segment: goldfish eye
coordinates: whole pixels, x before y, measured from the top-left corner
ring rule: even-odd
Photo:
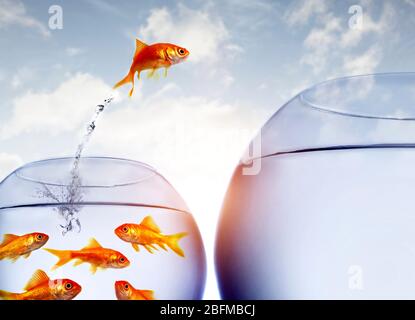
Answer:
[[[127,284],[124,285],[125,290],[128,290],[129,289],[129,285]]]
[[[43,238],[44,237],[40,234],[39,233],[36,237],[37,240],[42,240]]]
[[[73,285],[72,287],[72,284],[68,282],[68,283],[65,284],[65,289],[69,290],[72,289]]]
[[[127,228],[129,227],[123,227],[122,230],[124,233],[127,233],[129,229]]]
[[[178,50],[178,52],[180,55],[184,55],[185,54],[185,50],[181,48]]]
[[[124,257],[120,257],[119,261],[122,263],[126,262],[125,261],[125,258]]]

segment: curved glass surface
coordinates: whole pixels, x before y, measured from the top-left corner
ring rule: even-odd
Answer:
[[[185,212],[189,212],[186,204],[173,187],[153,168],[145,164],[136,161],[114,158],[86,157],[80,159],[79,168],[79,175],[81,179],[80,189],[83,195],[82,202],[87,203],[98,202],[102,205],[106,203],[118,203],[126,205],[134,205],[163,207]],[[46,197],[40,197],[36,191],[41,190],[45,186],[58,192],[71,184],[71,171],[73,164],[73,158],[60,158],[34,162],[23,166],[12,173],[0,183],[0,208],[19,206],[55,204],[56,200]]]
[[[30,163],[11,173],[0,185],[0,237],[4,238],[0,246],[0,299],[112,299],[135,300],[170,299],[202,299],[206,270],[205,252],[198,228],[184,201],[172,186],[158,173],[148,165],[139,162],[123,159],[90,157],[81,158],[75,180],[72,172],[74,158],[52,159]],[[26,285],[34,273],[39,269],[44,271],[50,279],[61,281],[51,282],[39,292]],[[70,290],[65,287],[66,281],[61,279],[70,279]],[[36,279],[45,279],[37,274]]]
[[[314,149],[338,146],[362,146],[396,144],[414,144],[415,128],[415,109],[414,105],[415,95],[415,73],[390,73],[385,74],[357,76],[332,80],[319,84],[300,93],[279,109],[262,128],[256,141],[262,141],[261,155],[265,157],[273,154],[289,152],[305,149]],[[247,154],[246,161],[259,156]]]
[[[360,76],[328,81],[308,89],[296,96],[276,112],[264,126],[253,144],[261,142],[262,154],[251,153],[249,163],[245,158],[237,167],[225,197],[218,229],[216,245],[216,265],[222,297],[228,299],[415,299],[415,218],[413,196],[415,188],[415,73],[398,73]]]

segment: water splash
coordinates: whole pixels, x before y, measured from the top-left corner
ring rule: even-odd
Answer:
[[[112,95],[103,101],[105,102],[96,106],[96,109],[94,114],[87,127],[86,132],[82,139],[80,144],[78,146],[75,156],[75,158],[71,172],[72,178],[72,182],[76,181],[78,177],[78,169],[81,156],[84,149],[96,127],[96,123],[98,119],[101,114],[106,108],[114,99],[114,95]]]
[[[63,186],[59,187],[55,186],[49,186],[45,184],[42,184],[42,189],[37,190],[38,197],[45,198],[55,201],[59,206],[55,207],[54,211],[58,212],[63,219],[65,224],[59,224],[62,229],[62,234],[64,235],[68,232],[74,230],[75,226],[77,228],[79,233],[81,230],[81,225],[77,214],[82,210],[82,206],[78,204],[82,201],[83,197],[83,193],[80,187],[80,178],[76,184],[71,184],[67,186]]]
[[[59,226],[62,228],[62,234],[64,235],[76,228],[80,233],[81,229],[81,224],[78,215],[82,208],[81,202],[82,203],[84,192],[82,188],[82,180],[79,171],[79,166],[83,151],[95,129],[98,118],[113,100],[116,97],[112,94],[101,104],[97,105],[93,116],[87,126],[86,131],[82,139],[77,148],[71,170],[70,171],[70,183],[65,186],[49,186],[45,184],[42,184],[42,189],[37,191],[38,196],[52,200],[59,204],[55,209],[64,220],[64,224]]]

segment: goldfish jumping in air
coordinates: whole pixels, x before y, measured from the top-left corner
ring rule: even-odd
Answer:
[[[118,300],[155,300],[154,295],[154,291],[150,290],[139,290],[134,288],[129,282],[125,281],[116,281],[115,284],[115,290],[116,296]]]
[[[77,266],[83,263],[89,263],[91,266],[90,270],[94,275],[98,268],[104,269],[109,268],[124,268],[130,265],[130,261],[124,255],[117,251],[110,249],[104,248],[93,238],[91,238],[89,244],[85,247],[78,251],[72,250],[64,250],[44,249],[53,254],[59,258],[59,260],[52,269],[52,271],[74,259],[77,259],[73,266]]]
[[[46,273],[41,270],[37,270],[24,288],[25,292],[21,293],[14,293],[0,290],[0,300],[70,300],[76,297],[82,290],[81,286],[74,281],[67,279],[50,280]]]
[[[138,75],[138,79],[140,79],[140,73],[144,70],[151,70],[148,76],[149,78],[154,77],[157,69],[164,68],[164,76],[167,76],[167,71],[172,65],[177,64],[185,60],[189,55],[189,51],[186,49],[170,43],[159,43],[148,45],[136,39],[136,48],[131,67],[129,72],[126,77],[117,83],[114,87],[114,89],[128,83],[132,83],[132,88],[129,93],[131,97],[134,89],[134,76],[137,71]]]
[[[166,245],[177,254],[182,257],[184,257],[184,253],[177,242],[188,233],[180,233],[172,235],[166,235],[162,234],[158,226],[156,225],[151,216],[147,216],[138,224],[127,223],[120,226],[115,229],[115,234],[124,241],[131,243],[133,248],[137,251],[139,251],[139,245],[142,245],[148,252],[153,253],[152,249],[159,250],[153,245],[157,245],[167,251],[165,244]]]
[[[48,241],[49,237],[45,234],[37,232],[19,236],[12,234],[5,234],[3,241],[0,245],[0,260],[7,259],[11,259],[14,263],[19,257],[23,256],[26,258],[30,257],[31,252],[40,248]]]

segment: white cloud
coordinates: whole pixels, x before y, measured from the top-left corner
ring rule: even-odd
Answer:
[[[375,45],[370,48],[365,52],[356,56],[350,55],[344,58],[343,68],[348,75],[370,74],[374,72],[375,69],[379,64],[382,58],[382,52],[379,47],[379,46]]]
[[[315,28],[311,30],[304,42],[305,46],[316,50],[322,47],[326,47],[332,45],[336,39],[336,32],[341,30],[340,21],[338,18],[329,16],[325,19],[324,28]]]
[[[308,23],[310,18],[317,14],[321,14],[327,12],[328,8],[326,0],[301,0],[284,13],[284,17],[285,21],[291,26],[298,25],[304,25]]]
[[[342,34],[340,38],[340,46],[344,48],[354,47],[358,45],[364,36],[369,34],[373,34],[383,36],[386,31],[392,26],[395,14],[395,11],[392,5],[385,3],[384,8],[380,17],[378,21],[374,21],[372,17],[367,13],[363,10],[363,19],[362,23],[361,28],[348,28],[347,31]]]
[[[76,56],[83,53],[84,50],[80,48],[74,47],[68,47],[65,49],[65,53],[69,56]]]
[[[17,155],[3,152],[0,152],[0,182],[9,174],[23,164],[23,162],[21,158]]]
[[[231,154],[234,165],[255,132],[266,119],[268,113],[258,111],[256,107],[249,108],[245,106],[225,104],[218,100],[214,100],[199,96],[186,95],[180,88],[173,84],[168,84],[152,96],[134,101],[127,101],[125,106],[116,109],[112,108],[101,120],[99,128],[92,143],[97,144],[102,148],[108,148],[115,154],[120,153],[131,152],[133,156],[141,158],[147,157],[147,161],[156,162],[164,167],[168,166],[171,171],[176,171],[180,166],[184,171],[197,168],[206,172],[228,161]],[[211,168],[205,166],[208,157]],[[134,142],[134,148],[130,148]]]
[[[317,73],[324,69],[327,62],[327,56],[331,54],[331,49],[336,43],[338,39],[338,33],[341,29],[340,19],[331,15],[327,15],[329,16],[324,17],[325,22],[323,27],[317,27],[312,29],[304,41],[304,45],[309,51],[302,57],[301,62],[302,63],[309,65],[313,68],[314,72]]]
[[[27,14],[25,6],[20,0],[0,0],[0,28],[5,27],[11,25],[18,25],[29,28],[32,28],[36,30],[46,37],[50,36],[50,32],[45,25],[33,17]]]
[[[287,24],[291,26],[302,25],[310,21],[310,17],[315,17],[315,22],[314,26],[307,35],[303,43],[305,50],[301,60],[302,64],[310,66],[315,74],[319,74],[323,72],[328,72],[333,76],[333,67],[329,71],[329,66],[337,65],[341,67],[336,71],[346,71],[355,74],[358,72],[373,72],[380,62],[382,58],[383,44],[381,41],[385,34],[393,29],[393,22],[395,15],[395,11],[393,5],[388,2],[384,2],[378,19],[374,19],[371,14],[371,9],[373,5],[370,6],[368,1],[359,2],[363,7],[363,23],[361,27],[356,29],[349,28],[347,18],[349,13],[345,11],[344,16],[338,15],[328,10],[327,2],[315,0],[309,1],[302,0],[297,2],[293,9],[288,10],[285,15]],[[375,47],[368,49],[364,45],[369,36],[375,37],[370,42],[380,43]]]
[[[51,135],[69,131],[75,129],[90,117],[96,105],[102,101],[103,97],[110,92],[111,88],[101,80],[88,74],[82,74],[80,73],[73,76],[64,82],[51,92],[28,92],[18,97],[13,100],[13,111],[10,119],[4,119],[3,123],[0,127],[0,139],[6,139],[24,133],[31,133],[42,132]]]
[[[139,37],[145,41],[164,42],[171,42],[186,47],[190,52],[189,61],[206,63],[219,61],[224,58],[227,54],[233,54],[242,50],[239,46],[231,42],[229,31],[222,20],[218,17],[210,13],[208,9],[194,10],[183,5],[179,5],[176,12],[172,12],[165,7],[152,10],[145,25],[140,27],[139,32]]]

